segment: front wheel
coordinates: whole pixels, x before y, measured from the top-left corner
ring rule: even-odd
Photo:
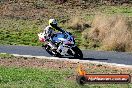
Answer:
[[[75,58],[79,58],[79,59],[83,58],[83,54],[81,50],[76,46],[77,47],[74,47],[71,49],[75,52],[74,57]]]

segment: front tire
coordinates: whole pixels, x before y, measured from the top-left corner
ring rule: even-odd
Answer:
[[[81,50],[76,46],[77,47],[74,47],[71,49],[75,52],[74,57],[75,58],[79,58],[79,59],[83,58],[83,54]]]

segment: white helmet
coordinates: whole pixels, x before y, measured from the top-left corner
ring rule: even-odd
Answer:
[[[53,25],[57,25],[57,21],[54,19],[49,19],[49,26],[53,27],[51,26]]]

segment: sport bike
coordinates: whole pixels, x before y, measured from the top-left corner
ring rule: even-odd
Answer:
[[[66,32],[64,33],[56,33],[52,38],[51,40],[51,37],[48,41],[45,39],[45,35],[43,33],[39,33],[38,35],[40,43],[41,42],[43,42],[44,46],[43,44],[43,47],[51,56],[59,57],[66,56],[73,56],[75,58],[83,58],[83,54],[81,50],[79,49],[75,43],[74,35],[73,37],[72,34],[70,32]],[[57,49],[51,49],[53,48],[52,47],[51,42],[54,43],[57,48]],[[59,51],[57,50],[59,48],[60,46],[64,48],[62,50],[61,47]]]

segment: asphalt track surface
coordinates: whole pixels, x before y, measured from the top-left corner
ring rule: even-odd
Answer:
[[[132,65],[132,53],[116,52],[100,51],[86,50],[82,50],[83,52],[84,58],[83,58],[79,60],[84,60],[95,61],[102,62],[113,63],[127,65]],[[25,46],[10,46],[0,45],[0,53],[4,53],[15,54],[26,55],[39,56],[43,56],[52,57],[43,49],[42,48],[42,47]],[[68,59],[74,59],[72,58],[68,57],[70,58]],[[62,59],[61,57],[60,59]]]

